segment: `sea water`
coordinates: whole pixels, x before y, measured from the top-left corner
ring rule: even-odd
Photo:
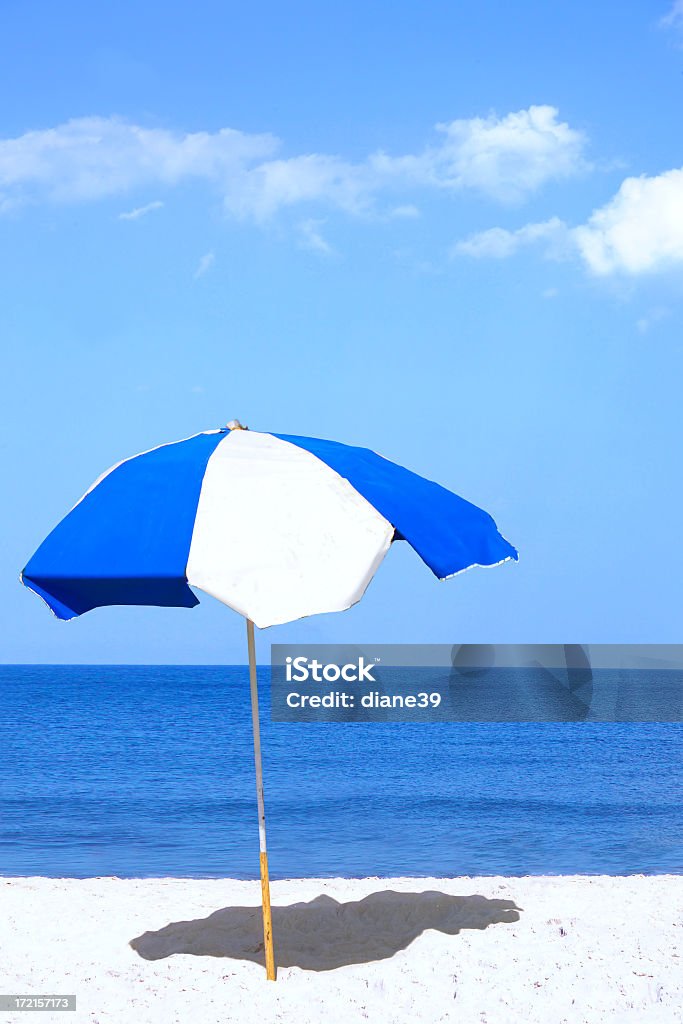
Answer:
[[[262,737],[269,857],[272,877],[333,876],[452,876],[485,874],[656,873],[683,871],[683,723],[504,722],[272,723],[269,711],[268,668],[262,668]],[[246,667],[131,666],[0,666],[0,875],[103,876],[252,877],[258,876],[258,839],[248,678]]]

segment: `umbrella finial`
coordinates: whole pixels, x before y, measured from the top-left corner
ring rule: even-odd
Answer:
[[[232,420],[226,425],[228,429],[233,430],[246,430],[249,428],[242,425],[238,419]]]

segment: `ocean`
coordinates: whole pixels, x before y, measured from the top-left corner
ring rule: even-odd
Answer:
[[[268,667],[260,669],[262,737],[269,858],[272,877],[682,873],[683,869],[683,723],[594,722],[276,723],[270,721]],[[248,680],[245,666],[78,666],[0,666],[0,875],[258,878],[258,838]]]

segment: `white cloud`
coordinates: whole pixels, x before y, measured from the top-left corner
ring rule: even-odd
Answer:
[[[520,248],[540,242],[545,244],[545,256],[551,258],[563,257],[573,252],[578,255],[592,274],[603,277],[619,274],[634,276],[666,271],[683,265],[683,168],[666,171],[657,176],[630,177],[624,180],[614,197],[602,207],[594,211],[585,224],[572,228],[556,217],[541,223],[529,224],[513,231],[496,227],[475,234],[455,244],[451,253],[480,258],[507,258],[518,252]]]
[[[211,250],[202,256],[196,269],[193,275],[195,280],[200,278],[205,275],[214,263],[215,261],[215,254]]]
[[[215,133],[201,132],[184,134],[163,129],[146,128],[115,118],[88,117],[70,121],[51,129],[32,131],[16,138],[0,140],[0,193],[31,201],[48,200],[63,202],[93,200],[124,193],[136,188],[154,185],[173,186],[189,178],[200,178],[224,185],[238,172],[251,162],[270,156],[277,147],[277,141],[271,135],[251,135],[225,128]]]
[[[279,209],[306,202],[322,202],[336,206],[348,212],[357,213],[368,207],[371,192],[360,169],[335,157],[314,154],[264,162],[229,183],[225,198],[225,205],[229,212],[242,217],[252,217],[260,222],[270,217]]]
[[[499,259],[506,258],[514,254],[522,244],[521,236],[526,229],[522,228],[517,231],[511,231],[499,227],[495,227],[474,234],[463,240],[456,243],[451,250],[452,255],[462,254],[478,258],[494,258]]]
[[[447,136],[436,161],[443,170],[444,183],[457,187],[471,187],[503,201],[520,199],[549,181],[570,177],[587,167],[582,157],[586,139],[583,134],[558,121],[558,110],[550,106],[532,106],[527,110],[523,110],[499,119],[494,117],[455,121],[438,127]]]
[[[270,134],[250,134],[225,128],[218,131],[187,133],[139,126],[117,118],[88,117],[72,120],[54,128],[28,132],[16,138],[0,140],[0,204],[44,201],[63,202],[90,201],[154,186],[172,187],[191,179],[208,182],[222,194],[226,209],[233,215],[263,221],[281,209],[305,203],[330,205],[354,214],[370,211],[378,195],[418,189],[474,190],[499,201],[519,200],[549,181],[568,177],[585,169],[583,134],[558,120],[558,110],[549,106],[535,106],[500,117],[461,119],[437,126],[439,140],[418,153],[392,156],[379,151],[356,163],[335,155],[316,153],[279,157],[280,141]],[[394,206],[394,216],[414,216],[415,206]]]
[[[120,213],[118,219],[123,220],[135,220],[140,218],[155,210],[162,208],[165,204],[161,201],[153,201],[143,206],[135,208],[129,211]]]
[[[584,261],[593,274],[604,276],[620,272],[632,275],[651,273],[683,265],[683,169],[674,169],[653,177],[626,178],[615,196],[604,206],[593,213],[585,225],[575,228],[572,233],[575,243]]]
[[[301,237],[300,243],[302,247],[318,252],[324,255],[332,255],[335,251],[322,235],[319,229],[324,222],[320,220],[310,219],[299,224],[299,229]]]
[[[388,183],[392,181],[452,190],[473,189],[493,199],[505,202],[521,200],[547,182],[571,176],[589,168],[583,156],[586,140],[584,134],[557,120],[558,110],[550,106],[532,106],[526,109],[500,117],[461,119],[436,126],[442,137],[439,145],[429,147],[419,154],[396,157],[377,152],[368,159],[368,168],[375,177]]]
[[[566,225],[557,217],[544,222],[529,224],[514,231],[496,227],[472,235],[468,238],[455,244],[451,251],[451,255],[466,255],[476,258],[489,258],[502,259],[510,257],[521,248],[538,243],[544,243],[546,247],[546,255],[558,257],[566,247],[567,235]]]

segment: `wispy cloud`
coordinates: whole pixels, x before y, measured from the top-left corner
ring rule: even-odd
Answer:
[[[416,275],[424,276],[428,275],[433,276],[442,274],[444,271],[442,260],[437,262],[423,258],[410,249],[406,248],[400,248],[393,250],[392,254],[397,263]]]
[[[675,0],[671,8],[666,15],[660,19],[659,24],[661,27],[683,29],[683,0]]]
[[[551,257],[566,255],[573,251],[593,275],[604,277],[620,274],[634,276],[658,273],[683,266],[683,168],[666,171],[656,176],[630,177],[624,180],[612,199],[592,213],[584,224],[572,228],[557,217],[539,224],[528,224],[514,231],[496,227],[478,233],[454,244],[452,254],[483,258],[506,258],[515,254],[520,248],[540,242],[545,244],[545,255]]]
[[[164,206],[164,202],[156,200],[147,204],[119,214],[118,219],[123,220],[136,220],[155,210],[162,208]]]
[[[278,143],[272,135],[247,134],[225,128],[215,133],[201,132],[185,134],[157,128],[145,128],[118,118],[87,117],[72,120],[53,128],[28,132],[18,137],[0,140],[0,192],[18,197],[25,201],[72,202],[94,200],[125,193],[137,188],[155,185],[173,186],[192,178],[213,182],[221,186],[250,163],[266,158],[276,150]]]
[[[194,272],[193,277],[196,280],[205,275],[213,265],[215,261],[215,255],[213,251],[209,251],[201,257],[197,267]]]
[[[227,211],[241,218],[262,222],[273,216],[278,210],[302,204],[321,204],[335,206],[349,213],[360,213],[369,209],[376,186],[369,179],[365,168],[360,165],[353,165],[333,156],[313,154],[291,158],[268,161],[244,171],[242,175],[231,180],[225,190],[224,204]]]
[[[413,204],[398,205],[389,211],[389,217],[400,219],[416,219],[420,217],[420,210]]]
[[[563,221],[555,217],[544,222],[528,224],[514,231],[496,227],[471,235],[467,239],[457,242],[451,251],[451,255],[466,255],[477,258],[489,258],[502,259],[510,257],[521,248],[543,242],[547,255],[559,256],[566,247],[567,228]]]
[[[301,247],[329,256],[333,254],[334,250],[321,233],[320,228],[325,222],[321,220],[309,219],[299,224],[300,242]]]
[[[392,155],[379,151],[356,163],[334,154],[310,153],[280,157],[281,142],[271,134],[251,134],[226,128],[215,132],[182,133],[160,128],[147,128],[116,118],[87,117],[0,141],[0,210],[6,202],[84,202],[129,193],[144,187],[173,187],[190,179],[207,183],[223,197],[225,209],[234,216],[263,221],[283,209],[304,204],[332,206],[353,214],[368,212],[381,200],[394,201],[399,193],[430,189],[448,193],[470,190],[501,202],[520,201],[549,181],[566,178],[587,169],[584,134],[561,121],[555,107],[538,105],[502,116],[460,119],[437,125],[435,141],[415,153]],[[415,206],[393,205],[394,216],[414,216]],[[133,209],[128,220],[143,214]]]
[[[665,307],[659,306],[653,308],[645,315],[637,320],[636,325],[638,331],[642,334],[646,334],[658,323],[664,319],[670,314],[670,310]]]

